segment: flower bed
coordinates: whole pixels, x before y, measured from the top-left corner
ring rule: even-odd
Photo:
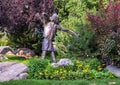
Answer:
[[[63,59],[61,60],[57,63],[52,63],[48,62],[47,64],[44,64],[45,61],[49,61],[47,60],[43,60],[39,59],[41,60],[37,60],[38,61],[34,63],[33,62],[30,64],[34,65],[32,66],[32,70],[30,66],[28,67],[30,67],[29,72],[29,77],[27,78],[43,79],[58,80],[71,80],[86,79],[98,79],[115,78],[115,75],[109,72],[102,67],[104,67],[104,63],[103,65],[99,65],[101,64],[96,60],[98,59],[94,59],[94,61],[89,59],[89,63],[87,63],[88,61],[72,60],[74,61],[72,61],[68,59]],[[32,60],[32,61],[36,61],[36,60]],[[91,60],[92,62],[90,62]],[[41,62],[43,63],[40,63]],[[97,64],[94,64],[95,63]]]

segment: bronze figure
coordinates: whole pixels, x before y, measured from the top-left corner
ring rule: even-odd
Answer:
[[[55,56],[54,51],[55,53],[55,50],[53,46],[53,40],[57,31],[57,30],[61,30],[68,33],[72,35],[76,35],[74,36],[79,37],[79,34],[77,34],[74,32],[63,27],[59,25],[59,18],[57,14],[55,13],[51,16],[53,17],[49,17],[46,13],[43,13],[42,16],[42,20],[44,27],[43,25],[44,29],[43,37],[44,37],[42,44],[42,56],[41,54],[42,58],[43,59],[44,59],[46,55],[46,52],[49,51],[51,52],[51,55],[53,62],[56,62]]]

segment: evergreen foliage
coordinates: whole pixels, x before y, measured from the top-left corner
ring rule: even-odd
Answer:
[[[86,11],[93,11],[95,13],[97,10],[97,8],[90,9],[88,8],[87,7],[88,2],[83,0],[55,0],[55,6],[58,8],[60,20],[61,20],[61,24],[62,26],[71,30],[75,31],[75,32],[80,34],[80,38],[78,39],[75,37],[62,32],[59,32],[58,34],[58,38],[57,36],[56,42],[59,41],[57,45],[60,50],[58,48],[58,54],[59,52],[60,56],[64,57],[68,56],[72,57],[75,56],[82,57],[86,57],[90,56],[92,50],[92,46],[90,46],[91,42],[92,38],[93,40],[94,35],[95,34],[90,31],[91,28],[88,25]],[[66,50],[61,49],[62,47]]]

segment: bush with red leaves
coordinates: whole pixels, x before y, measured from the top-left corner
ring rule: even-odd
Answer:
[[[120,57],[119,59],[120,53],[120,1],[118,0],[113,0],[115,1],[109,0],[108,6],[105,9],[104,5],[101,4],[100,11],[100,12],[94,15],[89,13],[88,14],[88,19],[90,22],[92,26],[94,31],[95,31],[96,35],[96,39],[95,40],[98,45],[98,48],[101,54],[102,54],[102,57],[105,61],[105,58],[107,63],[109,59],[111,61],[115,60],[116,61],[113,63],[118,62],[120,62]],[[118,59],[116,60],[114,59]]]
[[[120,27],[120,4],[118,0],[113,1],[115,2],[110,1],[107,7],[105,8],[101,6],[102,8],[99,9],[102,11],[99,11],[101,12],[95,15],[88,13],[88,19],[91,23],[93,27],[93,29],[94,27],[96,31],[101,34],[106,34],[107,31],[107,34],[112,31],[118,32],[117,31]]]
[[[34,32],[35,34],[35,29],[33,29],[37,27],[40,30],[40,28],[42,28],[41,16],[42,12],[45,12],[51,16],[54,11],[54,0],[0,0],[0,29],[1,29],[7,32],[8,40],[8,45],[12,47],[13,48],[28,48],[33,50],[38,54],[40,55],[41,47],[42,37],[42,33],[40,32],[37,35],[33,36]],[[38,14],[40,15],[39,18],[35,18],[36,14]]]
[[[14,33],[19,30],[20,31],[24,30],[22,29],[27,29],[31,22],[34,22],[32,21],[36,22],[37,20],[34,19],[36,13],[39,13],[41,15],[42,12],[45,12],[49,14],[50,16],[53,13],[54,9],[54,5],[53,0],[0,0],[0,25],[4,27],[7,27],[8,31]],[[41,24],[41,23],[42,22],[38,23]]]

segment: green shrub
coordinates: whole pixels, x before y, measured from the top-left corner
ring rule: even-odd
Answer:
[[[28,74],[29,74],[28,78],[33,79],[39,79],[39,74],[40,72],[44,72],[44,71],[47,66],[49,62],[49,61],[45,59],[35,59],[31,58],[29,64],[28,69],[29,67]]]
[[[60,20],[61,20],[61,24],[62,26],[71,30],[75,31],[75,32],[80,34],[80,38],[76,38],[75,36],[72,36],[66,33],[60,32],[62,31],[58,32],[58,35],[55,40],[57,44],[58,49],[57,52],[59,57],[69,57],[67,58],[76,57],[90,57],[92,49],[93,49],[92,46],[93,45],[95,44],[91,43],[91,42],[94,37],[94,33],[90,31],[90,27],[88,26],[87,25],[88,21],[87,23],[87,17],[86,12],[87,10],[91,10],[95,13],[97,8],[90,9],[86,6],[89,4],[93,3],[92,1],[90,2],[87,0],[88,1],[80,0],[55,0],[55,6],[58,8]],[[94,6],[100,2],[100,0],[97,3],[97,0],[95,5],[93,4],[92,6],[98,7],[96,6]]]
[[[7,46],[8,42],[8,40],[0,40],[0,46]]]
[[[0,29],[0,46],[7,46],[8,42],[7,33],[6,32],[2,32]]]
[[[41,31],[35,35],[34,33],[34,29],[32,28],[27,29],[29,30],[26,30],[22,31],[24,30],[19,30],[15,33],[14,34],[10,33],[8,33],[8,45],[12,47],[13,48],[28,48],[34,50],[35,52],[36,53],[40,55],[41,54],[39,54],[41,50],[41,47],[42,43],[41,45],[42,41],[42,35]]]
[[[110,72],[102,72],[104,71],[99,72],[93,69],[94,70],[89,71],[89,72],[86,78],[89,79],[112,79],[117,77],[112,73]]]
[[[98,70],[98,66],[101,66],[102,68],[100,61],[98,59],[94,58],[87,58],[89,59],[85,59],[85,63],[88,63],[90,65],[90,69],[93,69]]]
[[[77,39],[74,37],[65,33],[59,32],[58,35],[58,39],[56,39],[56,43],[57,43],[58,50],[57,52],[59,57],[90,57],[94,57],[100,54],[99,53],[97,50],[99,48],[94,40],[96,37],[95,32],[94,34],[93,29],[91,32],[91,26],[88,21],[87,18],[86,12],[90,12],[94,14],[98,13],[99,7],[106,6],[107,3],[108,5],[108,0],[76,0],[54,0],[56,8],[57,8],[59,12],[59,16],[61,21],[61,25],[66,28],[70,29],[81,35],[79,39]],[[102,5],[100,4],[103,3]],[[95,40],[97,40],[96,38]]]

